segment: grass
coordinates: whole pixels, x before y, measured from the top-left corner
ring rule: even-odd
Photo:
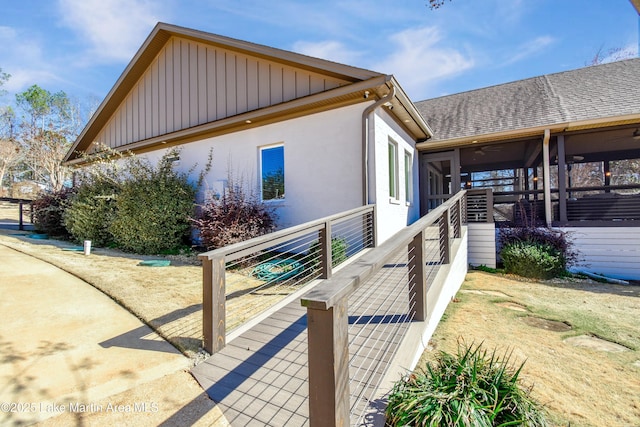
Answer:
[[[637,320],[640,316],[640,288],[636,286],[613,285],[567,278],[541,282],[504,275],[474,271],[469,273],[454,303],[450,304],[431,341],[432,349],[455,353],[460,339],[469,342],[483,342],[486,348],[496,348],[498,352],[512,351],[514,364],[526,362],[521,377],[526,383],[534,385],[533,397],[546,406],[552,425],[563,426],[640,426],[640,327]],[[628,351],[613,353],[569,345],[563,340],[576,335],[592,335],[628,347]],[[556,332],[531,326],[524,321],[526,315],[569,323],[573,328],[565,332]],[[419,366],[424,367],[428,361],[435,361],[438,351],[426,351]],[[497,304],[506,302],[514,303],[528,311],[516,311]],[[502,292],[508,297],[485,294],[470,293],[484,290]]]
[[[196,358],[202,346],[202,269],[195,256],[142,256],[129,254],[110,249],[93,248],[90,256],[84,256],[82,252],[63,251],[61,247],[72,247],[72,243],[53,240],[36,240],[14,235],[16,231],[0,230],[0,244],[4,245],[48,262],[86,281],[109,296],[159,333],[187,356]],[[236,273],[227,273],[227,331],[239,326],[267,306],[275,304],[297,288],[288,289],[282,288],[277,293],[268,291],[249,293],[253,289],[265,282]],[[170,267],[152,268],[138,266],[140,260],[169,259],[173,262]]]

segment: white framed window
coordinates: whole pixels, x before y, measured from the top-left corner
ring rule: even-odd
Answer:
[[[398,159],[398,145],[394,140],[389,139],[388,146],[388,162],[389,184],[389,195],[390,199],[397,200],[399,199],[399,182]]]
[[[405,202],[408,204],[412,203],[413,195],[413,167],[412,154],[408,151],[404,150],[404,173],[405,195]]]
[[[285,181],[284,150],[284,144],[260,147],[260,185],[261,199],[264,201],[277,200],[281,200],[285,198]]]

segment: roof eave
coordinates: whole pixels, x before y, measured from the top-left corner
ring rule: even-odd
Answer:
[[[147,68],[149,64],[171,37],[176,36],[183,37],[202,42],[206,42],[253,55],[271,59],[276,61],[295,65],[313,71],[327,74],[355,82],[371,79],[377,77],[384,77],[384,75],[376,72],[329,61],[279,49],[177,26],[160,22],[156,25],[125,69],[64,157],[63,162],[68,162],[74,159],[74,153],[82,151],[90,146],[92,142],[86,140],[88,136],[97,133],[107,122],[110,116],[109,108],[114,108],[124,99],[138,79]]]
[[[365,102],[364,91],[378,89],[386,84],[388,76],[383,75],[371,79],[346,86],[341,86],[331,90],[260,109],[251,111],[234,116],[166,134],[118,147],[115,151],[124,151],[141,152],[150,150],[155,148],[181,144],[203,138],[268,124],[281,120],[297,117],[361,102]],[[79,165],[88,162],[76,151],[68,153],[63,162],[66,166]]]
[[[457,138],[452,138],[443,140],[427,141],[416,144],[416,148],[420,151],[427,152],[439,151],[445,149],[457,148],[473,144],[477,144],[515,139],[525,138],[534,136],[543,135],[545,130],[548,129],[553,133],[562,133],[592,128],[597,128],[613,126],[624,124],[640,123],[640,113],[600,118],[549,124],[526,128],[492,133],[474,135]]]

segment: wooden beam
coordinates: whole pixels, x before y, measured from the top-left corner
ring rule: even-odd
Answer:
[[[215,259],[203,258],[203,333],[204,341],[203,346],[206,351],[213,354],[224,348],[226,344],[226,297],[225,260],[222,256]]]
[[[567,190],[566,167],[565,140],[564,135],[558,135],[557,138],[558,160],[558,174],[559,206],[559,220],[561,224],[567,222]]]
[[[426,310],[426,278],[425,274],[426,256],[424,248],[425,238],[425,232],[423,230],[414,237],[408,248],[409,289],[409,296],[410,302],[409,306],[413,308],[415,320],[421,321],[425,320],[427,315]]]
[[[332,249],[331,226],[331,222],[327,221],[324,227],[319,232],[319,247],[320,251],[321,279],[329,279],[332,274]]]
[[[348,426],[350,412],[348,333],[348,324],[347,299],[345,298],[328,310],[307,309],[308,335],[309,385],[309,421],[311,427],[325,427]]]
[[[549,129],[545,129],[544,133],[543,146],[543,182],[544,194],[545,216],[547,226],[551,228],[552,222],[551,197],[550,170],[550,158],[549,145],[550,133]]]

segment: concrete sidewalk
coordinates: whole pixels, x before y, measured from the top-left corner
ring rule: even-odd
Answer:
[[[189,360],[135,317],[108,297],[83,281],[47,263],[0,244],[0,425],[23,425],[45,420],[47,425],[77,424],[80,418],[83,425],[125,422],[129,425],[156,425],[170,421],[211,424],[220,417],[212,401],[208,401],[187,372]]]

